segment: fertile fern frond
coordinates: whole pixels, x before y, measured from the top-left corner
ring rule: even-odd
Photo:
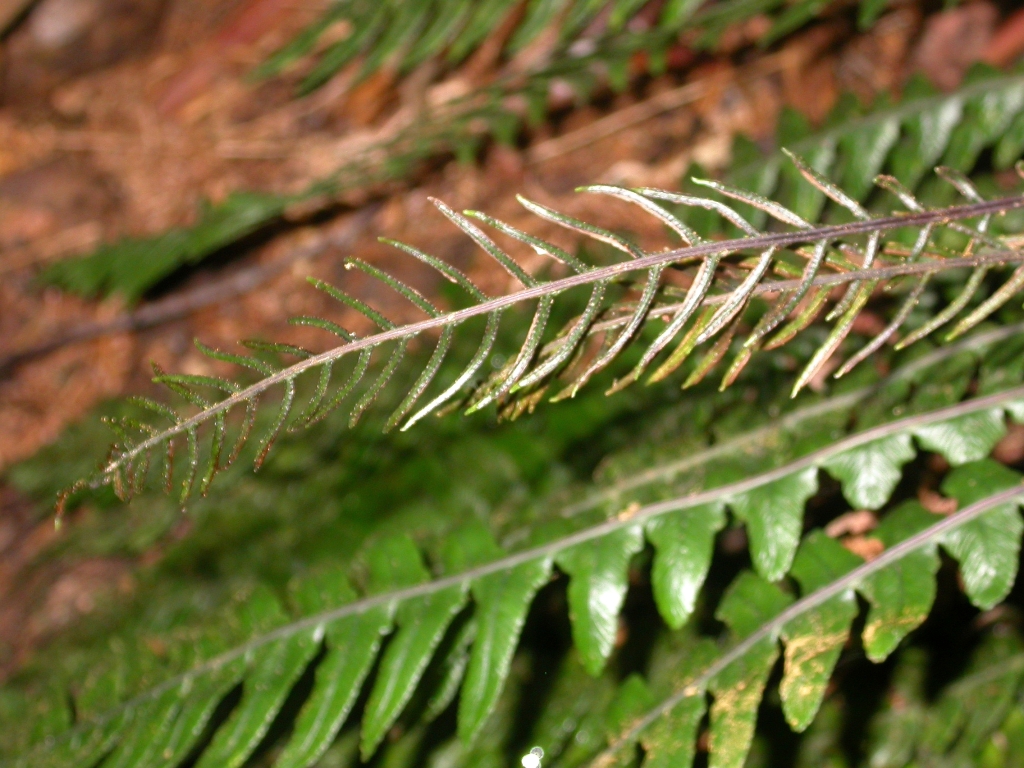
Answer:
[[[943,173],[974,201],[949,208],[928,209],[890,179],[880,179],[911,210],[887,216],[872,215],[798,157],[793,165],[812,188],[849,210],[857,219],[846,224],[813,225],[789,209],[756,194],[709,182],[719,194],[755,206],[790,230],[759,232],[723,203],[655,190],[621,190],[600,185],[582,191],[625,199],[672,228],[687,245],[649,254],[617,234],[523,199],[529,210],[551,223],[612,246],[630,258],[607,266],[587,267],[555,246],[502,225],[496,228],[579,271],[547,282],[533,277],[472,220],[435,200],[438,209],[524,287],[501,297],[487,297],[444,263],[405,245],[402,250],[435,267],[446,278],[467,289],[473,306],[442,312],[396,279],[358,261],[351,264],[398,292],[429,317],[400,326],[339,288],[316,283],[343,305],[365,316],[379,331],[359,338],[325,320],[309,321],[344,339],[344,344],[314,355],[298,349],[300,361],[287,366],[198,347],[204,354],[244,366],[262,377],[241,388],[228,381],[156,376],[195,409],[192,413],[160,410],[169,427],[123,425],[110,460],[93,483],[112,485],[125,497],[146,480],[152,451],[163,448],[173,457],[175,441],[185,439],[187,453],[181,499],[188,499],[204,453],[204,488],[222,467],[218,459],[228,413],[235,408],[255,409],[257,400],[275,386],[285,390],[277,420],[260,439],[257,467],[282,429],[315,421],[350,398],[350,423],[355,423],[383,391],[401,363],[410,340],[438,329],[442,333],[426,369],[388,421],[388,427],[404,422],[404,428],[461,396],[471,411],[495,400],[512,415],[532,406],[558,378],[564,383],[554,399],[570,396],[634,345],[647,345],[638,363],[612,390],[639,379],[670,344],[677,344],[650,379],[663,379],[702,344],[708,349],[683,384],[691,387],[727,355],[734,334],[747,334],[722,381],[728,387],[759,347],[778,347],[801,334],[828,301],[831,288],[844,288],[828,316],[834,325],[795,381],[794,394],[804,387],[843,346],[857,317],[874,293],[911,288],[911,295],[882,336],[891,337],[914,305],[921,283],[953,269],[973,268],[973,276],[955,300],[901,342],[915,341],[962,314],[951,335],[963,334],[1011,300],[1022,284],[1022,268],[986,297],[983,277],[993,268],[1024,262],[1014,238],[988,233],[991,218],[1024,206],[1024,196],[982,201],[965,180]],[[413,414],[417,401],[426,394],[449,349],[452,332],[478,315],[488,318],[481,343],[454,383]],[[535,300],[534,320],[522,346],[504,367],[480,382],[472,381],[493,349],[502,312]],[[744,236],[727,240],[705,240],[654,201],[709,208],[745,230]],[[563,333],[542,344],[554,300],[583,285],[592,287],[585,311]],[[289,421],[301,376],[316,373],[319,381],[300,418]],[[661,281],[666,270],[681,271],[690,284],[681,301]],[[604,304],[605,292],[614,285],[639,294],[635,299]],[[387,357],[374,381],[359,393],[372,356]],[[344,384],[331,387],[331,378],[352,355],[359,355]],[[744,323],[762,296],[772,301],[750,330]],[[200,452],[199,429],[209,422],[214,426],[211,448]],[[666,317],[666,326],[651,343],[645,342],[643,330]],[[588,352],[591,335],[602,339],[597,354]],[[797,278],[770,280],[772,269]],[[166,461],[165,482],[173,476],[173,461]],[[633,273],[642,273],[643,283],[635,286]],[[497,223],[476,213],[479,221]]]
[[[692,734],[704,711],[706,691],[712,694],[710,745],[713,765],[741,765],[748,748],[757,708],[782,638],[786,651],[781,690],[785,715],[794,729],[803,730],[814,715],[856,612],[855,591],[871,605],[862,636],[869,658],[883,661],[931,611],[938,545],[959,562],[966,595],[982,609],[1002,601],[1014,583],[1024,522],[1016,509],[1024,494],[1019,475],[985,458],[1005,432],[1006,416],[1024,422],[1024,387],[1018,386],[891,420],[856,432],[836,442],[829,421],[816,420],[826,447],[800,452],[781,466],[679,496],[627,507],[619,514],[541,537],[510,555],[478,521],[451,532],[435,559],[442,574],[433,578],[409,536],[384,538],[368,548],[359,592],[340,569],[301,579],[293,592],[298,614],[292,621],[269,592],[252,595],[238,621],[235,647],[187,640],[182,650],[148,663],[143,646],[116,653],[117,664],[87,681],[76,697],[77,726],[39,744],[10,765],[86,766],[107,752],[112,765],[171,765],[196,749],[209,723],[218,723],[211,740],[200,745],[199,765],[242,765],[262,739],[304,673],[313,672],[313,683],[276,764],[303,767],[314,763],[350,715],[371,666],[379,662],[361,718],[362,756],[369,758],[424,680],[425,670],[455,623],[469,655],[460,678],[459,734],[470,743],[497,702],[530,603],[556,567],[567,576],[573,640],[585,670],[599,674],[611,653],[627,587],[630,560],[648,542],[653,546],[652,585],[658,611],[673,628],[686,622],[708,571],[714,536],[726,525],[726,509],[747,527],[754,573],[742,574],[720,603],[717,613],[736,636],[731,649],[715,654],[669,698],[614,736],[608,757],[639,741],[656,756],[668,731]],[[885,514],[876,535],[886,550],[867,564],[818,531],[800,540],[804,510],[824,471],[837,480],[852,507],[880,508],[892,497],[906,464],[922,449],[938,452],[954,467],[941,488],[963,508],[939,518],[910,501]],[[225,696],[241,682],[243,695],[226,720],[210,720]],[[790,574],[804,595],[796,603],[773,583]],[[682,712],[694,717],[690,726],[658,725]],[[695,734],[676,753],[691,755]],[[652,765],[689,763],[651,757]]]

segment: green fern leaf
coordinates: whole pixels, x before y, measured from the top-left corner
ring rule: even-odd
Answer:
[[[714,698],[710,713],[709,764],[715,768],[740,768],[744,762],[752,741],[757,712],[768,677],[779,654],[778,644],[772,637],[759,640],[740,657],[718,672],[709,684]],[[792,600],[776,587],[746,571],[730,585],[716,612],[716,617],[725,622],[739,639],[749,635],[788,606]]]
[[[395,620],[398,629],[384,651],[374,685],[371,690],[363,721],[360,749],[365,759],[372,755],[411,697],[448,625],[464,605],[467,597],[466,585],[462,583],[404,602],[397,610]],[[429,574],[421,564],[419,552],[407,537],[400,537],[386,543],[379,553],[371,554],[371,570],[377,583],[389,586],[409,585],[429,580]]]
[[[659,611],[669,626],[676,630],[685,624],[694,611],[697,598],[711,564],[714,537],[725,525],[725,505],[719,502],[685,510],[679,513],[652,519],[644,526],[645,535],[655,549],[656,555],[652,568],[652,586]]]
[[[320,631],[314,630],[272,643],[261,652],[259,659],[246,675],[242,700],[226,723],[219,728],[212,742],[205,750],[197,765],[201,768],[213,766],[242,766],[266,733],[292,687],[320,646]]]
[[[71,739],[63,741],[40,761],[28,764],[42,765],[47,768],[70,765],[93,765],[109,751],[133,718],[133,714],[123,710],[107,722],[91,726]]]
[[[865,579],[859,589],[870,605],[862,635],[866,654],[874,663],[884,661],[907,635],[927,618],[936,595],[935,575],[940,565],[935,545],[908,554],[905,558]],[[873,534],[888,548],[924,530],[934,522],[934,516],[927,512],[915,501],[908,501],[887,514]]]
[[[517,640],[524,624],[527,611],[537,591],[549,577],[552,562],[545,559],[539,559],[516,567],[506,572],[484,577],[472,585],[472,593],[477,606],[477,636],[471,653],[459,703],[458,724],[460,737],[467,743],[472,742],[493,710],[506,680]]]
[[[776,581],[789,571],[799,543],[802,526],[802,512],[806,501],[818,491],[817,468],[809,468],[801,472],[786,476],[746,493],[737,495],[729,500],[729,505],[738,518],[746,523],[750,541],[752,558],[757,572],[768,581]]]
[[[613,649],[618,629],[618,618],[626,593],[630,559],[643,547],[643,536],[640,527],[629,527],[603,537],[600,541],[576,546],[560,552],[556,559],[558,566],[570,576],[569,601],[574,640],[586,670],[594,676],[600,673]]]
[[[132,768],[154,764],[157,753],[153,747],[161,742],[169,726],[176,718],[180,712],[182,693],[180,689],[170,688],[159,696],[142,704],[130,724],[121,735],[120,741],[103,763],[109,768]]]
[[[915,436],[925,448],[941,454],[954,466],[981,459],[987,456],[995,445],[1005,434],[1005,427],[1001,408],[967,415],[932,425],[923,426],[914,431]]]
[[[891,496],[902,475],[902,466],[915,457],[910,434],[898,434],[880,441],[865,444],[845,453],[839,454],[827,460],[823,466],[833,477],[841,482],[844,496],[854,508],[877,510],[883,506]]]
[[[795,732],[802,732],[809,726],[820,706],[840,653],[847,640],[851,625],[858,612],[855,591],[850,588],[830,598],[811,612],[800,616],[783,626],[781,633],[785,646],[785,666],[780,688],[783,711],[790,726]],[[792,573],[803,594],[808,594],[836,580],[860,564],[860,559],[819,531],[815,531],[802,542],[792,567]]]
[[[178,765],[192,750],[204,733],[219,703],[243,678],[247,666],[245,658],[235,658],[210,674],[197,681],[191,689],[184,693],[184,698],[176,716],[170,726],[162,734],[151,753],[152,767],[168,768]],[[88,764],[87,760],[66,763],[72,765]]]
[[[943,547],[959,562],[966,593],[973,603],[984,610],[992,607],[1006,596],[1015,581],[1024,524],[1013,503],[997,507],[983,516],[953,530],[942,538]],[[965,504],[974,503],[995,491],[1014,487],[1020,483],[1020,475],[989,459],[956,468],[944,481],[942,491]]]
[[[422,717],[423,721],[430,723],[439,718],[448,708],[458,694],[466,675],[471,646],[475,643],[477,631],[477,623],[474,616],[462,621],[453,632],[447,633],[450,640],[434,660],[434,689],[426,703]]]
[[[695,756],[698,728],[707,708],[706,697],[701,693],[686,697],[673,706],[669,711],[644,733],[641,740],[645,752],[644,767],[649,768],[674,768],[692,765]]]
[[[388,645],[383,655],[379,672],[368,701],[363,723],[360,749],[365,761],[372,755],[409,700],[444,632],[449,624],[466,602],[466,591],[463,587],[455,586],[402,605],[396,615],[397,633]]]
[[[317,667],[313,690],[297,716],[293,733],[275,765],[279,768],[303,768],[315,764],[333,742],[355,702],[363,683],[380,649],[383,637],[392,630],[394,607],[389,603],[372,607],[358,614],[339,618],[324,625],[327,653]],[[332,569],[318,578],[305,580],[301,586],[300,606],[309,613],[327,610],[352,601],[356,598],[343,573]]]

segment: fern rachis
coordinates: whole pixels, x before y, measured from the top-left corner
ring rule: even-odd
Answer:
[[[581,595],[589,593],[587,585],[593,577],[560,553],[573,550],[583,555],[595,542],[606,541],[610,551],[615,551],[622,536],[626,551],[635,551],[636,529],[642,527],[657,551],[652,575],[659,580],[656,587],[660,609],[674,627],[683,622],[695,606],[686,601],[683,594],[666,589],[666,585],[679,584],[678,568],[692,574],[686,578],[692,580],[695,567],[698,579],[703,579],[704,567],[689,556],[680,561],[676,549],[678,543],[686,542],[696,558],[696,544],[713,534],[724,522],[723,511],[730,498],[755,498],[759,491],[773,488],[793,477],[801,478],[799,485],[806,487],[810,475],[819,471],[814,467],[824,465],[826,471],[840,479],[851,504],[880,506],[892,491],[892,477],[899,477],[899,467],[908,457],[903,449],[893,452],[889,446],[893,441],[908,448],[916,438],[924,447],[944,452],[950,462],[959,463],[983,456],[1002,433],[1002,416],[996,416],[992,410],[1003,407],[1020,417],[1019,403],[1022,397],[1019,387],[994,391],[987,388],[994,384],[985,373],[985,369],[998,370],[983,363],[979,375],[984,394],[980,399],[969,400],[959,405],[936,407],[925,391],[933,380],[941,382],[945,376],[955,375],[961,379],[960,366],[950,364],[966,355],[979,359],[997,358],[1004,348],[1011,353],[1019,336],[1019,329],[1009,326],[979,334],[975,345],[971,339],[936,350],[897,370],[890,381],[852,391],[849,401],[838,397],[819,406],[806,406],[771,425],[769,433],[753,432],[738,435],[733,447],[736,460],[749,453],[751,445],[759,445],[767,457],[779,454],[781,444],[770,436],[779,429],[799,431],[802,426],[822,425],[815,431],[827,431],[834,420],[824,418],[829,411],[856,414],[857,428],[850,438],[836,442],[834,435],[829,436],[826,448],[809,455],[803,453],[795,443],[791,449],[796,451],[792,459],[772,469],[752,473],[746,480],[696,493],[685,483],[674,491],[671,483],[665,482],[680,471],[678,453],[666,452],[661,476],[648,478],[651,488],[640,487],[635,483],[614,483],[608,486],[606,501],[590,512],[563,506],[562,513],[576,519],[577,533],[550,540],[539,549],[518,546],[512,560],[503,554],[494,555],[493,546],[468,545],[479,536],[475,533],[467,539],[457,532],[447,537],[457,548],[467,552],[479,552],[492,561],[481,566],[460,567],[446,576],[409,587],[397,585],[378,597],[371,593],[361,600],[347,587],[345,574],[334,569],[326,581],[313,579],[313,584],[335,585],[323,594],[330,600],[357,600],[325,614],[312,603],[302,601],[311,614],[299,614],[297,622],[266,632],[220,656],[211,653],[204,662],[186,664],[183,677],[164,681],[154,692],[155,698],[146,693],[126,706],[135,713],[140,723],[155,723],[160,718],[150,717],[151,707],[177,707],[202,722],[207,722],[220,698],[242,680],[243,710],[228,723],[222,725],[226,735],[218,740],[219,746],[208,754],[215,756],[225,756],[224,747],[234,744],[239,751],[232,754],[241,755],[252,746],[252,740],[259,731],[240,731],[241,724],[251,720],[251,713],[262,712],[261,717],[250,721],[262,728],[277,710],[271,699],[249,700],[243,692],[252,688],[262,691],[271,678],[264,677],[266,671],[277,668],[278,648],[284,653],[283,643],[294,644],[295,659],[301,664],[309,638],[324,634],[318,627],[336,626],[323,621],[326,616],[336,616],[337,629],[325,636],[329,648],[340,648],[349,630],[341,631],[342,623],[356,620],[357,613],[368,618],[352,636],[370,644],[366,646],[370,661],[380,650],[381,631],[388,632],[396,601],[389,599],[407,597],[406,623],[415,613],[414,607],[437,589],[464,592],[468,583],[475,596],[482,583],[492,579],[505,580],[520,569],[538,569],[549,574],[552,559],[556,559],[572,573]],[[70,736],[40,747],[28,757],[34,764],[48,755],[62,765],[72,763],[76,754],[84,760],[90,750],[112,745],[119,738],[121,746],[115,754],[119,761],[130,758],[141,737],[115,709],[98,722],[87,718],[78,729],[79,737]],[[885,392],[904,392],[896,402],[903,403],[907,395],[901,387],[915,382],[918,392],[908,404],[932,402],[924,412],[909,418],[894,421],[886,402]],[[724,442],[718,450],[714,448],[695,455],[685,451],[681,458],[704,462],[708,469],[730,464],[729,445]],[[853,466],[871,466],[860,463],[865,451],[890,469],[881,473],[873,471],[862,477],[848,469],[849,462],[839,461],[844,456],[852,457]],[[765,550],[763,540],[753,536],[759,513],[749,500],[743,504],[745,517],[751,526],[752,542],[755,552],[774,552],[775,544]],[[354,670],[341,698],[334,697],[339,707],[356,694],[363,678]],[[791,556],[780,553],[766,560],[760,554],[755,561],[761,567],[776,569]],[[888,415],[881,425],[874,427],[868,405],[877,401]],[[604,646],[589,639],[588,631],[579,635],[579,642],[591,644],[591,658],[602,659]],[[274,696],[285,696],[292,679],[286,675],[276,680],[269,690],[277,691]],[[415,547],[406,539],[399,549],[408,555],[402,558],[387,557],[387,562],[401,562],[415,557]],[[798,514],[785,525],[791,528],[793,519],[799,520],[806,491],[801,491],[790,510]],[[1012,573],[1001,567],[996,569],[1002,585],[1012,578]],[[180,683],[191,679],[191,695],[182,699]],[[684,478],[688,473],[700,478],[699,466],[682,466]],[[654,745],[657,734],[653,731],[641,734],[641,741]],[[343,707],[332,711],[331,718],[345,719],[349,710]],[[481,593],[472,615],[482,611],[486,598]],[[551,743],[544,740],[552,759],[557,759],[558,749]],[[416,686],[416,677],[400,683],[406,691]],[[615,575],[615,581],[625,590],[625,571]],[[665,499],[665,492],[673,494],[671,501],[644,502],[648,499]],[[685,523],[689,534],[681,539],[678,526]],[[495,563],[512,566],[504,570],[490,571]],[[296,749],[307,741],[297,736]],[[574,610],[585,611],[586,599]],[[591,539],[592,533],[606,531],[604,535]],[[444,556],[434,556],[435,562],[445,562]],[[262,598],[255,603],[262,607],[267,600]],[[319,750],[327,741],[316,741]],[[468,725],[464,732],[467,736],[473,731]],[[346,595],[342,598],[330,598],[331,594]],[[892,626],[898,635],[901,624]],[[486,630],[480,629],[483,638],[489,636]],[[520,557],[533,557],[528,561],[520,562]],[[652,511],[667,510],[650,517]],[[655,521],[663,521],[669,525],[655,525]],[[531,578],[525,586],[539,582]],[[968,367],[965,372],[970,376],[973,368]],[[385,552],[393,551],[391,547],[384,547]],[[703,506],[690,506],[699,501]],[[610,512],[611,518],[601,523]],[[396,631],[403,632],[401,623]],[[477,620],[485,620],[481,613]],[[324,676],[330,668],[324,667]],[[96,712],[91,708],[82,711]],[[979,487],[988,488],[984,482]],[[740,467],[750,466],[741,462]]]
[[[690,680],[678,693],[666,699],[644,716],[594,761],[593,766],[613,764],[614,757],[623,747],[641,739],[643,734],[686,700],[698,696],[703,697],[715,678],[766,641],[777,643],[786,625],[825,605],[830,601],[846,593],[850,594],[872,576],[923,548],[932,545],[946,532],[953,531],[995,509],[1015,503],[1020,506],[1024,492],[1020,487],[1012,487],[968,506],[891,547],[876,558],[849,571],[840,578],[806,595],[745,636],[698,675]],[[731,735],[721,734],[720,739],[729,739]],[[787,642],[792,642],[794,638],[787,638]]]

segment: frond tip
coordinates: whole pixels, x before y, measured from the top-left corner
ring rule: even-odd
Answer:
[[[726,199],[754,207],[775,222],[776,229],[762,232],[727,202],[645,188],[631,190],[601,185],[580,190],[627,202],[683,238],[683,247],[647,253],[623,236],[520,197],[527,210],[576,235],[611,245],[626,258],[606,266],[594,267],[548,242],[479,212],[458,213],[436,200],[437,209],[523,287],[505,296],[488,297],[456,268],[407,244],[385,241],[432,268],[463,291],[471,304],[464,309],[444,310],[395,277],[355,258],[346,263],[396,293],[427,318],[400,325],[358,298],[319,280],[311,282],[346,308],[364,316],[377,330],[361,338],[325,318],[298,318],[295,322],[323,329],[342,343],[319,353],[284,344],[248,344],[254,351],[299,358],[290,365],[272,364],[263,357],[229,354],[198,345],[204,355],[244,367],[259,378],[245,385],[219,379],[161,374],[155,380],[183,399],[191,411],[146,407],[171,425],[123,425],[111,458],[91,483],[117,485],[127,497],[145,482],[153,450],[168,451],[164,476],[170,476],[176,441],[186,441],[184,500],[191,492],[201,459],[207,464],[199,486],[205,492],[218,470],[231,412],[243,406],[246,414],[230,452],[230,464],[248,440],[258,402],[275,386],[284,391],[278,414],[261,438],[254,463],[259,467],[281,430],[300,428],[320,420],[350,400],[349,424],[354,424],[383,393],[399,369],[411,338],[440,333],[429,360],[390,416],[385,427],[406,429],[425,417],[462,402],[470,412],[496,402],[501,413],[517,414],[530,409],[557,378],[553,399],[572,396],[634,346],[644,345],[634,369],[611,385],[610,393],[644,377],[657,382],[684,366],[683,386],[693,386],[724,360],[731,360],[721,386],[731,385],[755,352],[788,344],[823,314],[830,328],[795,380],[793,394],[832,369],[841,377],[885,343],[896,340],[935,274],[969,267],[972,275],[958,296],[898,341],[904,347],[953,322],[950,338],[966,333],[1024,289],[1024,254],[1013,237],[992,235],[990,224],[999,215],[1024,206],[1024,196],[984,201],[962,176],[942,168],[939,175],[969,200],[953,207],[929,209],[889,177],[879,176],[877,185],[892,192],[907,211],[876,216],[794,154],[790,161],[801,179],[854,221],[817,226],[771,199],[717,182],[698,182]],[[525,339],[502,369],[480,379],[478,375],[496,345],[502,316],[507,308],[536,303]],[[571,273],[545,282],[532,276],[472,219],[550,258]],[[845,356],[858,316],[875,298],[906,294],[884,331]],[[456,348],[456,331],[477,315],[487,319],[481,340],[452,383],[431,394],[435,379]],[[704,240],[664,204],[709,210],[740,232],[739,238]],[[586,285],[591,293],[581,313],[560,330],[547,329],[556,301]],[[1010,265],[1017,269],[987,296],[988,276]],[[689,285],[681,292],[661,279],[669,267]],[[612,285],[623,286],[625,297],[608,300]],[[345,379],[333,379],[354,355]],[[301,382],[310,378],[312,394],[302,395]],[[687,359],[703,347],[701,360],[690,366]],[[375,367],[378,372],[365,387],[363,377]],[[733,338],[743,339],[733,357]],[[600,340],[594,355],[589,339]],[[201,443],[200,428],[211,436]]]

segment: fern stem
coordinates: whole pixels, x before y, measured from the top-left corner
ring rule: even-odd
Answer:
[[[413,337],[429,329],[458,324],[470,318],[602,280],[611,280],[626,273],[660,267],[668,264],[695,260],[718,253],[786,247],[800,243],[868,234],[905,227],[918,227],[1004,212],[1024,207],[1024,195],[928,211],[910,213],[792,232],[777,233],[701,244],[653,254],[537,285],[463,309],[363,337],[300,361],[268,376],[129,448],[103,468],[95,484],[107,483],[116,470],[143,453],[174,436],[195,428],[215,416],[311,369],[355,351],[377,346],[388,341]],[[803,285],[835,285],[866,278],[881,279],[902,275],[927,273],[956,267],[1024,261],[1024,251],[983,251],[973,257],[909,264],[816,277],[813,281],[790,280],[761,284],[754,292],[758,294],[795,289]],[[730,293],[707,298],[706,304],[726,302]],[[660,313],[672,307],[658,307]]]

